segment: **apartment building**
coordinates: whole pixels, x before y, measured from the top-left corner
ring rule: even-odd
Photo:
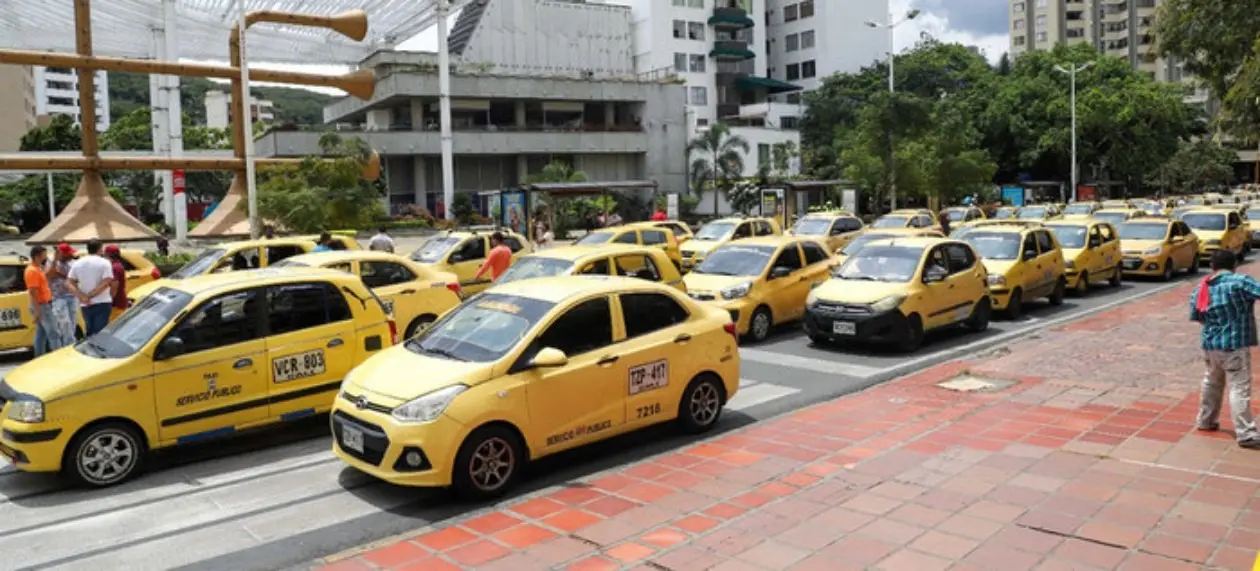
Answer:
[[[1179,82],[1183,80],[1181,68],[1174,62],[1161,58],[1157,55],[1152,31],[1158,0],[1011,0],[1010,19],[1011,55],[1016,56],[1031,50],[1048,49],[1057,44],[1089,43],[1102,53],[1129,61],[1133,67],[1158,81]]]
[[[63,68],[36,67],[32,69],[36,115],[69,115],[74,117],[75,123],[82,125],[82,121],[78,88],[79,84],[77,72],[71,69]],[[96,124],[98,132],[105,132],[111,123],[109,103],[108,73],[103,71],[97,71],[95,77]]]
[[[216,90],[206,92],[204,102],[207,126],[222,129],[229,127],[232,121],[234,108],[231,104],[231,99],[228,93]],[[275,118],[273,102],[263,99],[253,98],[251,104],[251,123],[261,122],[267,124],[272,123]]]
[[[887,30],[868,28],[866,21],[883,22],[887,20],[889,9],[888,0],[766,0],[764,19],[768,32],[765,48],[768,58],[768,75],[776,79],[798,85],[805,91],[815,90],[824,78],[836,73],[853,73],[876,61],[887,57],[888,47]],[[800,93],[791,93],[780,97],[784,101],[792,103],[799,101]]]
[[[19,150],[22,136],[37,125],[36,104],[35,100],[34,77],[30,67],[7,65],[0,65],[0,109],[5,109],[6,113],[0,113],[0,152],[14,152]]]

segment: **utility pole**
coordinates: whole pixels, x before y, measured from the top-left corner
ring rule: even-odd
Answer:
[[[886,22],[876,22],[868,19],[865,23],[870,28],[884,28],[888,30],[888,41],[889,45],[888,58],[889,71],[888,76],[889,95],[895,94],[895,28],[900,25],[917,17],[921,11],[917,9],[910,9],[901,20],[895,19],[894,15],[890,13]],[[895,143],[891,132],[889,134],[889,181],[891,210],[897,210],[897,200],[895,162]],[[876,204],[876,210],[882,209],[882,204]],[[890,106],[893,101],[890,97]]]
[[[1077,200],[1078,178],[1077,139],[1076,85],[1077,74],[1086,70],[1093,66],[1094,62],[1090,61],[1080,65],[1074,65],[1068,69],[1058,65],[1054,66],[1055,71],[1069,75],[1071,87],[1070,103],[1071,111],[1071,194],[1073,203]]]

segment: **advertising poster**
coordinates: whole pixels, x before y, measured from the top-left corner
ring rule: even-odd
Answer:
[[[676,193],[669,193],[667,196],[667,217],[671,220],[678,220],[680,216],[679,207],[679,195]]]
[[[786,227],[787,221],[785,216],[784,193],[783,189],[762,189],[761,216],[774,217],[780,220],[780,223]]]
[[[522,190],[505,190],[500,194],[501,202],[501,225],[523,236],[528,236],[528,230],[526,226],[527,211],[526,198],[526,192]]]
[[[1002,187],[1002,199],[1004,203],[1017,207],[1021,207],[1025,206],[1025,192],[1023,187]]]
[[[1095,186],[1085,185],[1079,185],[1077,191],[1075,200],[1078,202],[1091,202],[1097,200],[1097,192]]]
[[[858,208],[857,191],[852,189],[846,189],[842,191],[842,209],[848,212],[857,214],[859,212]]]

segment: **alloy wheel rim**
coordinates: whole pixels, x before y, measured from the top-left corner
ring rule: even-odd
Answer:
[[[720,406],[720,399],[717,389],[710,383],[705,382],[699,385],[693,393],[689,407],[692,420],[701,426],[710,424],[716,419]]]
[[[763,312],[759,312],[754,318],[753,328],[755,337],[759,339],[763,338],[768,335],[769,327],[769,317]]]
[[[469,471],[473,484],[483,491],[492,491],[501,487],[507,482],[514,468],[515,460],[511,446],[505,440],[495,437],[486,440],[479,444],[475,450],[470,460]]]
[[[120,432],[111,430],[95,434],[80,450],[78,459],[79,471],[87,479],[95,483],[108,483],[122,479],[131,471],[135,464],[137,454],[135,443],[128,437]]]

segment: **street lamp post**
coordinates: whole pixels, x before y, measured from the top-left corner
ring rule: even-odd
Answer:
[[[1058,65],[1053,66],[1055,71],[1069,75],[1071,86],[1070,104],[1071,110],[1071,194],[1073,203],[1077,200],[1078,178],[1077,147],[1077,126],[1076,103],[1076,77],[1078,73],[1086,70],[1093,66],[1094,62],[1090,61],[1080,65],[1073,64],[1069,69]]]
[[[872,20],[866,20],[865,25],[872,28],[884,28],[888,30],[888,40],[889,44],[888,59],[889,72],[888,77],[889,95],[895,93],[895,28],[900,25],[917,17],[921,11],[917,9],[911,9],[901,19],[897,19],[890,13],[886,22],[876,22]],[[889,175],[890,205],[892,210],[897,209],[896,177],[895,170],[895,146],[891,133],[889,133]],[[877,210],[883,205],[876,205]]]

